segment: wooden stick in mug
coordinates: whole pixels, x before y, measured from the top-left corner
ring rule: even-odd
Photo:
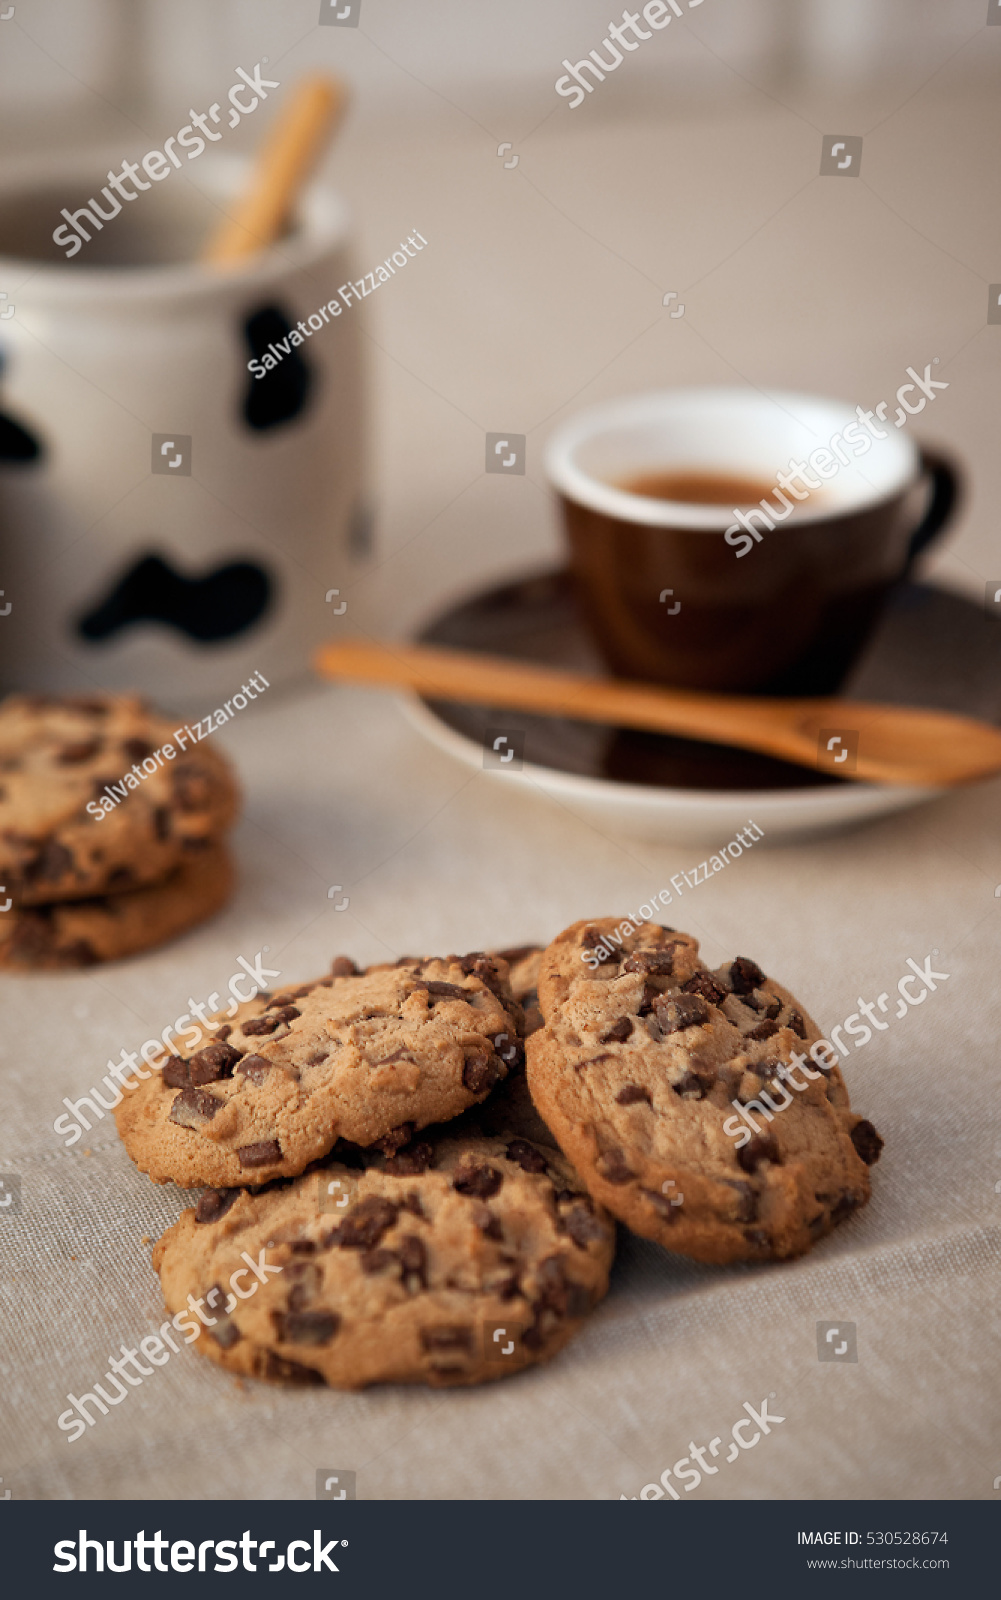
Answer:
[[[253,255],[275,242],[284,232],[304,182],[317,163],[329,138],[343,117],[349,96],[344,82],[327,76],[314,76],[299,83],[290,102],[272,129],[257,157],[248,187],[231,212],[212,235],[202,253],[200,260],[213,266],[229,266]]]

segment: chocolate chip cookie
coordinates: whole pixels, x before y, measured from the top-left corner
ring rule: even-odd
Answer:
[[[161,1239],[152,1255],[174,1323],[200,1351],[231,1370],[257,1377],[354,1389],[381,1382],[465,1385],[501,1377],[550,1358],[567,1342],[606,1291],[615,1241],[612,1221],[584,1192],[560,1154],[519,1140],[439,1138],[401,1171],[394,1156],[364,1167],[331,1160],[294,1180],[254,1192],[243,1189],[208,1190]]]
[[[232,889],[234,869],[224,844],[211,843],[196,850],[192,848],[164,881],[125,893],[39,906],[14,906],[0,916],[0,970],[66,970],[124,959],[167,942],[211,917],[227,902]]]
[[[714,1263],[796,1256],[870,1198],[868,1166],[877,1159],[883,1142],[871,1124],[852,1112],[839,1068],[824,1046],[810,1054],[820,1032],[801,1006],[749,958],[737,957],[711,972],[699,958],[696,939],[652,924],[624,933],[611,918],[573,924],[548,947],[542,959],[538,994],[546,1024],[527,1041],[529,1087],[539,1111],[595,1198],[634,1230],[676,1252]]]
[[[421,1127],[449,1120],[482,1099],[522,1057],[521,1012],[507,986],[507,966],[478,952],[466,957],[418,960],[353,974],[342,958],[328,979],[273,994],[261,1014],[224,1025],[209,1044],[191,1054],[175,1056],[117,1108],[118,1129],[134,1162],[155,1181],[192,1185],[259,1185],[278,1177],[294,1176],[344,1138],[358,1145],[398,1149]]]
[[[235,817],[238,797],[236,783],[227,761],[209,742],[195,742],[185,728],[152,713],[140,699],[99,695],[57,698],[11,695],[0,706],[0,900],[7,895],[20,905],[31,906],[117,893],[162,880],[179,865],[188,849],[218,839]]]

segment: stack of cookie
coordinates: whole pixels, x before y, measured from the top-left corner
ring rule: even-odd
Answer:
[[[76,968],[128,956],[160,944],[208,918],[226,902],[232,887],[232,866],[221,838],[237,814],[238,792],[232,772],[220,753],[150,712],[140,699],[95,695],[75,697],[8,696],[0,709],[0,908],[0,969],[31,970]]]
[[[519,1107],[505,1114],[505,1087],[524,1073],[524,1011],[512,995],[507,961],[480,953],[358,970],[342,957],[325,979],[256,998],[213,1029],[209,1042],[189,1055],[172,1056],[125,1099],[115,1116],[131,1158],[155,1181],[213,1185],[161,1240],[154,1254],[168,1309],[208,1356],[243,1374],[352,1388],[378,1381],[466,1384],[518,1370],[559,1351],[607,1289],[614,1228],[557,1149],[515,1134]],[[491,1132],[471,1112],[490,1101]]]
[[[574,924],[548,947],[402,961],[360,972],[344,957],[320,980],[256,998],[212,1025],[206,1044],[168,1058],[129,1092],[115,1115],[130,1157],[155,1181],[210,1186],[157,1245],[153,1258],[175,1326],[219,1364],[253,1376],[354,1388],[382,1380],[464,1385],[501,1376],[555,1355],[606,1291],[614,1247],[613,1217],[669,1248],[705,1261],[764,1260],[798,1255],[869,1197],[868,1171],[883,1143],[872,1126],[852,1112],[837,1065],[809,1049],[821,1036],[800,1005],[745,957],[709,971],[693,938],[649,923],[621,937],[613,919]],[[726,1122],[734,1104],[769,1112],[765,1131],[734,1137]]]

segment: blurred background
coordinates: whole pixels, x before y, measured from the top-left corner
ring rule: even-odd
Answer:
[[[808,390],[872,407],[936,357],[949,386],[912,426],[916,437],[950,446],[970,468],[969,496],[957,531],[928,561],[943,582],[973,595],[998,574],[994,512],[1001,490],[991,378],[1000,331],[986,324],[989,285],[1001,278],[997,167],[1001,9],[996,0],[707,0],[633,53],[578,110],[554,93],[562,62],[601,47],[613,9],[603,0],[420,0],[361,0],[355,27],[318,26],[318,0],[170,0],[18,0],[0,27],[0,148],[5,156],[110,145],[134,161],[228,89],[235,67],[264,61],[283,87],[226,139],[225,150],[251,153],[296,77],[326,67],[349,79],[355,97],[347,123],[322,171],[350,207],[358,268],[375,263],[416,227],[429,245],[410,270],[358,309],[369,369],[374,555],[365,573],[345,578],[335,550],[315,586],[350,583],[355,622],[398,634],[483,580],[552,561],[560,541],[540,466],[541,447],[558,420],[585,404],[638,388],[700,382]],[[819,177],[821,139],[831,132],[864,138],[861,180],[842,184]],[[525,476],[484,475],[484,434],[511,431],[527,437]],[[174,179],[198,187],[206,181],[198,161]],[[662,299],[673,290],[686,315],[672,319]],[[18,281],[0,285],[16,304]]]

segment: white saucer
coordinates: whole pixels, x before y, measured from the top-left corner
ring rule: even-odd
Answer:
[[[409,693],[397,698],[410,725],[445,753],[494,780],[552,798],[599,829],[657,842],[723,846],[752,820],[773,844],[856,826],[940,798],[948,789],[832,781],[746,754],[643,735],[624,736],[609,728],[493,708],[429,702]],[[870,700],[938,706],[995,721],[1001,720],[1001,626],[961,596],[918,585],[905,585],[897,593],[846,693]],[[584,670],[601,670],[576,614],[565,573],[545,572],[481,591],[438,615],[419,634],[420,641]],[[683,782],[628,781],[638,744],[644,759],[649,752],[683,774]],[[524,739],[524,760],[504,767],[491,749],[495,735],[506,730]],[[625,763],[626,773],[604,776],[601,767]],[[709,781],[716,768],[728,781],[716,787]],[[754,779],[745,785],[739,781],[745,762]]]
[[[652,842],[724,845],[751,820],[764,832],[764,845],[837,830],[906,809],[937,797],[945,790],[856,784],[802,791],[697,791],[630,784],[611,780],[586,778],[527,762],[518,770],[490,767],[486,773],[494,780],[549,795],[603,831],[617,831]],[[484,745],[454,730],[417,695],[402,695],[397,698],[410,724],[440,749],[470,767],[484,768]]]

